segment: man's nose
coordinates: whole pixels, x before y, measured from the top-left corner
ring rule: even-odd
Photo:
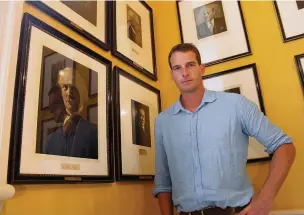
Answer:
[[[184,78],[185,77],[189,76],[189,72],[187,68],[183,68],[182,70],[182,74]]]

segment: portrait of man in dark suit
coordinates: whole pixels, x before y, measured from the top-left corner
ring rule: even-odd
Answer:
[[[48,135],[47,143],[43,153],[46,154],[85,158],[94,159],[98,159],[98,129],[97,125],[89,122],[81,116],[82,107],[79,90],[75,84],[75,80],[76,70],[69,67],[67,67],[59,71],[58,79],[58,83],[52,87],[48,94],[49,98],[50,107],[49,111],[53,116],[56,123],[61,123],[63,125]]]
[[[201,39],[227,31],[226,21],[225,18],[223,9],[221,1],[217,1],[210,3],[200,7],[194,9],[194,14],[196,25],[197,35],[198,39]]]
[[[149,107],[139,102],[132,100],[131,109],[132,107],[132,128],[133,140],[133,144],[138,145],[149,147],[151,147],[151,141],[150,124],[149,111]]]
[[[142,47],[142,33],[141,22],[141,18],[128,4],[127,6],[127,31],[128,38],[138,45],[138,46]]]

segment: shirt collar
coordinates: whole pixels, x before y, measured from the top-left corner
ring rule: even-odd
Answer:
[[[199,108],[205,104],[203,103],[209,103],[214,102],[217,98],[216,92],[215,91],[211,91],[206,89],[205,90],[202,101],[198,108]],[[173,110],[173,114],[175,114],[180,113],[178,112],[182,110],[185,111],[184,107],[182,106],[181,99],[181,95],[178,100],[175,104]]]

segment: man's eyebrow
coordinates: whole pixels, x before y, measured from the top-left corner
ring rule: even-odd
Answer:
[[[188,64],[192,63],[196,64],[196,61],[190,61],[185,64]]]
[[[192,63],[196,64],[196,61],[190,61],[185,64],[194,64]],[[172,66],[172,68],[174,68],[180,66],[179,64],[177,65]]]

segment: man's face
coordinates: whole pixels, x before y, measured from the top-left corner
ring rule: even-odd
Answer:
[[[209,8],[206,9],[206,15],[207,21],[210,21],[214,19],[215,15],[215,10],[214,9],[209,7]]]
[[[65,106],[63,102],[62,96],[59,90],[58,92],[54,92],[49,95],[49,99],[50,109],[51,114],[53,114],[54,118],[56,123],[60,123],[63,122],[66,111]]]
[[[64,104],[66,108],[70,113],[74,113],[78,111],[79,107],[80,99],[79,93],[75,86],[71,84],[62,84],[60,85],[63,99],[64,103]]]
[[[145,124],[145,111],[142,109],[140,109],[139,112],[139,124],[144,130]]]
[[[174,81],[176,85],[182,93],[190,93],[194,92],[201,87],[202,87],[202,81],[201,77],[204,73],[204,66],[198,64],[195,53],[191,51],[187,51],[189,52],[174,52],[171,57],[170,59],[171,65],[171,77]]]

